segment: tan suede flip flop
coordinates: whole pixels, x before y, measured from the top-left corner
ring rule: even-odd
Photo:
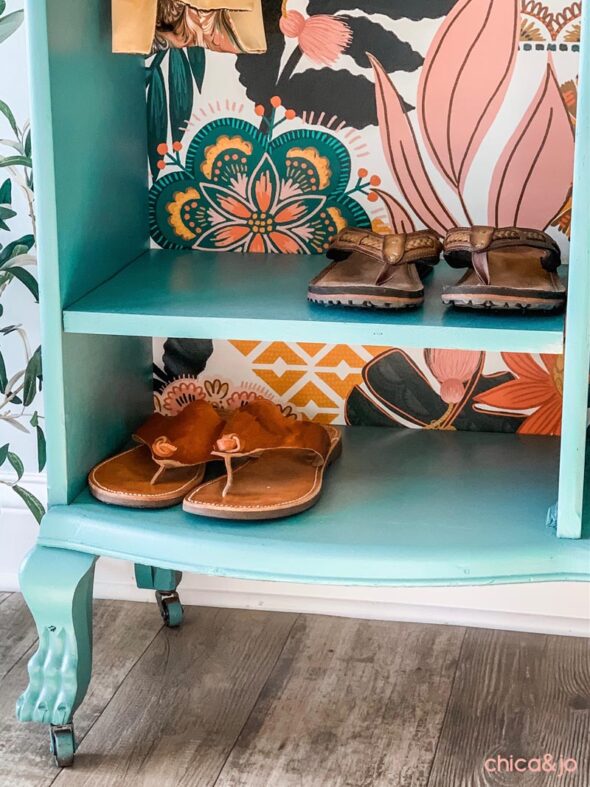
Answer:
[[[163,508],[179,504],[188,492],[202,481],[206,462],[216,458],[211,455],[211,450],[222,431],[224,422],[212,405],[203,401],[190,402],[177,416],[167,417],[155,412],[132,436],[140,445],[109,458],[97,465],[90,473],[88,478],[89,488],[94,496],[105,503],[137,508]]]
[[[566,288],[556,272],[561,263],[561,253],[558,245],[550,236],[540,230],[512,227],[497,228],[485,226],[476,226],[468,228],[454,228],[447,233],[443,246],[445,259],[454,268],[469,268],[457,284],[443,288],[442,299],[446,305],[475,309],[509,309],[547,311],[563,308],[566,300]]]
[[[265,520],[289,516],[308,509],[316,503],[321,494],[324,473],[327,465],[339,455],[341,448],[341,434],[336,428],[305,421],[300,421],[284,416],[276,405],[262,399],[247,405],[230,416],[212,454],[224,460],[227,473],[221,477],[197,487],[184,499],[183,508],[186,512],[209,517],[238,520]]]
[[[348,306],[368,308],[401,309],[420,306],[424,300],[424,289],[420,273],[424,273],[438,263],[442,245],[437,235],[432,230],[396,234],[382,235],[366,230],[348,228],[339,232],[326,255],[334,261],[325,268],[308,284],[308,301],[328,306]]]

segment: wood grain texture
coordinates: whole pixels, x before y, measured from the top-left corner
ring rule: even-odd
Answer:
[[[213,785],[282,650],[296,616],[289,614],[194,608],[186,609],[185,623],[180,630],[163,629],[133,670],[116,696],[80,747],[73,771],[61,773],[55,783],[56,787],[109,787],[126,784],[147,787],[185,787]]]
[[[5,592],[0,592],[0,606],[11,594],[12,593]]]
[[[101,602],[95,602],[94,621],[94,666],[92,680],[85,700],[75,715],[75,729],[77,740],[82,740],[104,709],[130,670],[153,640],[162,626],[161,619],[155,604],[140,604],[128,602]],[[15,721],[15,701],[27,684],[27,661],[34,651],[36,635],[34,624],[21,597],[15,594],[12,598],[18,611],[13,618],[16,628],[20,627],[19,616],[27,623],[28,649],[0,681],[0,786],[5,787],[49,787],[59,774],[49,753],[48,725],[20,724]],[[0,608],[0,621],[4,621],[7,601]]]
[[[267,785],[324,787],[349,786],[425,787],[451,687],[464,632],[462,628],[301,616],[254,710],[220,776],[215,787],[263,787]]]
[[[36,640],[36,629],[31,615],[21,595],[16,593],[8,595],[0,605],[0,681],[14,666],[22,656],[26,653]]]
[[[590,783],[590,643],[587,639],[472,629],[467,632],[447,713],[428,786],[478,787],[502,785],[516,785],[524,787],[587,787]],[[541,757],[545,754],[577,758],[578,772],[570,776],[550,772],[489,774],[484,767],[485,759],[499,756],[527,759]]]

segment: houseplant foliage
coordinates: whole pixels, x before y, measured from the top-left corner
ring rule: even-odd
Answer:
[[[0,100],[0,114],[3,119],[3,126],[9,129],[8,137],[0,139],[0,422],[2,426],[2,438],[0,442],[0,466],[4,472],[0,482],[10,487],[24,502],[39,522],[44,512],[43,504],[21,483],[25,470],[24,461],[5,439],[18,431],[36,435],[39,472],[44,468],[46,454],[42,418],[35,406],[42,383],[41,348],[31,348],[26,329],[21,323],[10,323],[4,319],[4,307],[14,287],[24,287],[34,303],[38,303],[38,287],[35,275],[36,257],[34,250],[35,238],[34,198],[31,153],[31,138],[28,123],[20,128],[11,109],[6,102]],[[3,238],[11,229],[10,224],[17,214],[13,207],[13,196],[19,189],[25,196],[33,232],[5,242]],[[23,22],[23,10],[6,13],[6,0],[0,0],[0,44],[16,31]],[[8,335],[17,338],[22,360],[17,369],[7,367],[7,357],[4,351]]]

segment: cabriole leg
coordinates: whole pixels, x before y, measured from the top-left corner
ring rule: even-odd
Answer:
[[[57,764],[63,767],[72,764],[75,746],[72,722],[74,712],[83,700],[90,680],[92,661],[92,591],[96,556],[67,550],[37,546],[27,557],[21,569],[20,580],[22,592],[36,623],[39,637],[38,649],[28,664],[29,685],[17,702],[17,718],[23,722],[50,723],[50,745]]]
[[[135,575],[138,588],[149,589],[154,589],[159,610],[166,626],[171,627],[179,627],[183,621],[184,611],[176,590],[182,578],[182,572],[137,564],[135,564]]]

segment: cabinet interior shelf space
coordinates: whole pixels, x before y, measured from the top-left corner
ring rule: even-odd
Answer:
[[[382,345],[389,346],[523,352],[562,353],[564,316],[461,310],[445,307],[440,298],[442,286],[456,282],[461,273],[441,263],[425,281],[426,302],[423,308],[403,311],[329,308],[308,302],[306,297],[308,281],[327,264],[323,256],[187,252],[152,250],[143,254],[112,277],[67,307],[63,313],[64,331],[93,334],[258,340],[270,336],[275,340]]]
[[[185,514],[180,507],[153,511],[126,509],[97,502],[85,489],[71,505],[54,507],[47,515],[40,541],[44,546],[66,545],[72,549],[149,563],[156,554],[164,567],[204,573],[245,578],[352,584],[448,585],[539,580],[583,579],[588,574],[590,540],[556,539],[554,529],[546,524],[547,512],[557,495],[559,439],[495,434],[346,427],[343,453],[326,474],[324,492],[316,507],[288,519],[263,522],[228,522]]]

